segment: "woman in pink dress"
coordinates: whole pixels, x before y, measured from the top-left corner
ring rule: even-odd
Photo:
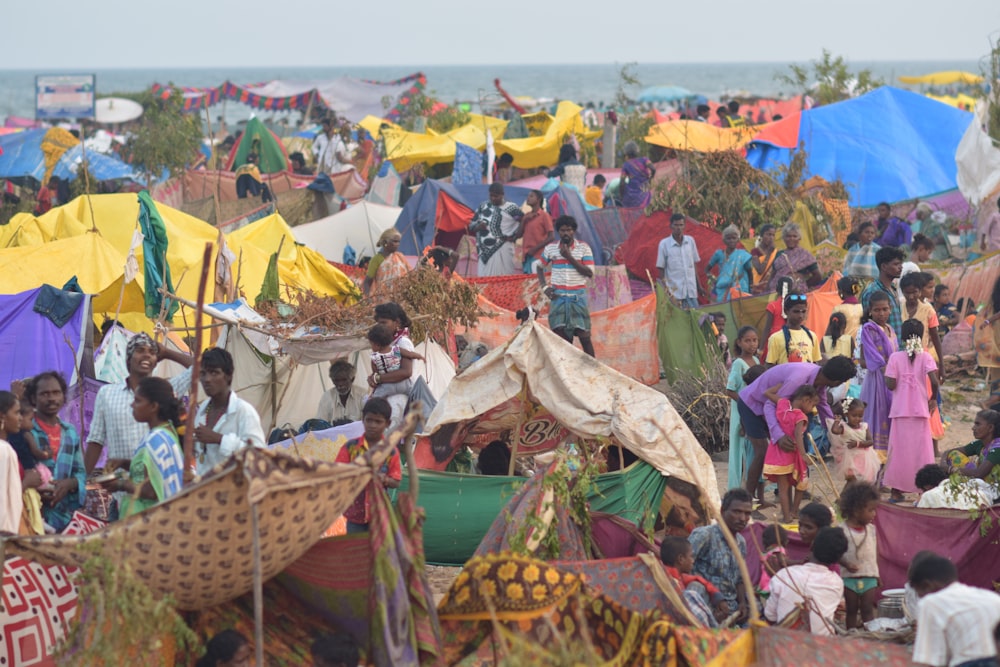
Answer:
[[[922,349],[923,325],[919,320],[910,319],[904,322],[901,329],[903,350],[893,353],[889,358],[885,371],[886,386],[894,393],[889,415],[892,423],[889,436],[888,455],[883,481],[884,485],[891,488],[892,496],[890,502],[900,502],[903,498],[903,491],[916,492],[915,477],[917,471],[923,466],[935,463],[934,447],[930,427],[930,411],[936,404],[939,387],[937,376],[937,366],[930,354]],[[926,384],[928,378],[932,387],[932,396],[928,399]]]

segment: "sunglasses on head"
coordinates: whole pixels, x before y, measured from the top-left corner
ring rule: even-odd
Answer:
[[[797,302],[799,301],[804,302],[808,299],[806,295],[796,294],[793,294],[786,296],[786,300],[793,302]]]

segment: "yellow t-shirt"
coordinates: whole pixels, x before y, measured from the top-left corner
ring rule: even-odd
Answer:
[[[815,333],[811,334],[804,329],[789,329],[789,340],[786,353],[785,335],[782,329],[769,336],[766,363],[775,365],[790,362],[800,362],[804,361],[819,362],[821,358],[819,340]]]
[[[585,193],[585,199],[586,203],[598,208],[603,208],[603,192],[600,187],[592,185],[586,188]]]

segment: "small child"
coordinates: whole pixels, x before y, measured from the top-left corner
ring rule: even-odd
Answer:
[[[662,539],[660,552],[661,560],[668,575],[680,583],[685,601],[693,613],[708,627],[716,627],[718,621],[724,620],[732,612],[719,589],[702,577],[691,574],[694,566],[694,559],[692,546],[686,538],[668,535]]]
[[[725,333],[725,328],[727,319],[725,314],[721,312],[714,312],[710,314],[716,331],[716,342],[722,355],[723,363],[728,367],[731,361],[731,356],[729,347],[728,338]]]
[[[602,208],[604,204],[604,188],[606,184],[606,177],[600,174],[594,176],[592,185],[586,188],[585,193],[585,199],[586,203],[596,208]]]
[[[365,432],[361,438],[351,440],[344,444],[337,454],[335,463],[349,463],[364,455],[373,447],[381,443],[392,416],[392,410],[388,402],[382,398],[370,398],[362,408],[362,420]],[[356,498],[344,514],[347,521],[347,534],[367,532],[370,515],[370,503],[367,487]],[[396,449],[379,470],[378,479],[384,488],[397,488],[401,481],[401,458]]]
[[[761,569],[758,590],[763,593],[768,593],[771,579],[777,572],[788,565],[786,548],[789,540],[787,531],[777,523],[766,526],[762,532],[761,539],[763,552],[760,565]]]
[[[819,403],[819,394],[815,387],[811,384],[801,386],[793,393],[790,399],[779,398],[773,387],[766,392],[767,398],[777,404],[776,415],[785,435],[794,440],[795,448],[791,451],[783,450],[776,441],[769,444],[765,458],[763,471],[766,478],[777,483],[779,501],[782,512],[782,523],[793,523],[804,492],[809,486],[808,472],[804,442],[804,435],[808,427],[808,419],[807,414],[813,412]]]
[[[51,452],[46,448],[40,447],[32,432],[34,424],[34,408],[28,399],[22,398],[19,405],[20,422],[18,431],[10,431],[8,439],[9,443],[17,454],[22,467],[25,471],[33,469],[38,473],[42,481],[42,487],[47,487],[52,478],[52,471],[45,462],[52,458]]]
[[[357,667],[360,663],[360,649],[353,637],[347,634],[338,634],[334,635],[322,636],[313,641],[310,650],[313,667]]]
[[[935,462],[935,453],[930,424],[930,413],[936,406],[939,389],[936,364],[930,354],[923,350],[921,342],[924,331],[923,324],[914,318],[902,323],[902,344],[904,349],[891,355],[885,369],[886,386],[893,394],[890,412],[891,427],[889,432],[887,460],[882,484],[892,489],[891,503],[903,501],[903,491],[916,492],[915,474],[923,466]],[[931,397],[928,398],[927,380],[931,385]]]
[[[402,381],[382,383],[382,376],[400,370],[403,364],[403,359],[410,360],[424,360],[423,356],[415,352],[405,349],[395,342],[393,332],[389,326],[384,324],[377,324],[369,330],[367,337],[371,345],[371,364],[374,386],[372,393],[372,397],[384,398],[396,394],[403,394],[408,395],[412,387],[412,381],[408,378]]]
[[[874,485],[862,482],[855,482],[847,486],[842,492],[839,499],[840,514],[845,518],[842,527],[848,539],[848,549],[841,562],[846,573],[842,572],[846,605],[846,629],[858,628],[874,618],[875,594],[880,583],[877,559],[876,532],[873,524],[879,499],[878,491]]]
[[[835,473],[845,478],[848,484],[855,481],[875,483],[882,462],[873,448],[874,444],[868,424],[864,422],[864,404],[860,399],[848,397],[835,406],[835,419],[828,420],[828,432],[831,445],[831,451],[835,464]]]
[[[950,301],[950,288],[944,284],[938,284],[934,288],[932,304],[937,312],[939,323],[939,332],[942,336],[948,333],[951,328],[958,324],[959,319],[956,315],[955,310],[956,306]]]
[[[847,321],[844,312],[833,312],[830,317],[826,333],[821,342],[821,355],[823,360],[840,355],[853,359],[854,347],[853,339],[846,333]]]
[[[787,296],[793,293],[798,293],[793,290],[794,283],[791,277],[783,277],[778,280],[776,287],[776,293],[778,298],[770,302],[766,307],[765,326],[763,330],[766,334],[760,342],[766,343],[771,335],[781,330],[786,321],[786,317],[784,303]],[[762,352],[767,351],[762,348]]]
[[[766,363],[771,366],[792,362],[819,362],[821,358],[819,340],[804,324],[808,311],[806,294],[789,294],[784,300],[785,325],[768,338]]]

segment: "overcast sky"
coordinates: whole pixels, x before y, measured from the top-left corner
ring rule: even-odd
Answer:
[[[144,0],[48,0],[4,3],[2,15],[3,68],[28,69],[237,67],[605,63],[635,61],[645,63],[806,61],[818,57],[823,48],[853,60],[977,60],[989,51],[988,37],[1000,35],[1000,0],[756,0],[632,0],[628,2],[513,0],[494,2],[451,0],[352,2],[345,0],[239,0],[169,0],[163,3]]]

